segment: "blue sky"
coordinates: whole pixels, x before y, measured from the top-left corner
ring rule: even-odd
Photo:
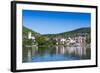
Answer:
[[[39,33],[44,34],[54,34],[68,31],[73,30],[79,28],[86,27],[90,27],[91,25],[91,14],[89,13],[84,13],[68,12],[58,12],[48,11],[44,11],[28,10],[23,10],[22,14],[23,20],[23,25],[30,29],[31,29]]]

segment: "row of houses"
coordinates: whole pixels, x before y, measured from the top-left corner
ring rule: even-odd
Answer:
[[[64,38],[60,37],[59,39],[59,37],[53,38],[54,42],[55,40],[57,45],[60,44],[67,44],[65,45],[74,44],[79,44],[86,43],[86,34],[79,34],[76,36]]]
[[[59,44],[67,44],[65,45],[74,44],[80,44],[78,43],[82,44],[80,43],[86,43],[86,35],[88,34],[82,33],[78,33],[77,35],[72,37],[73,36],[65,38],[63,37],[56,37],[52,39],[52,40],[56,42],[57,46]],[[28,39],[32,39],[35,43],[35,37],[31,35],[33,34],[30,32],[28,32]]]

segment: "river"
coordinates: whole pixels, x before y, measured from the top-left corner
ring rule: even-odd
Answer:
[[[59,45],[61,46],[47,47],[37,47],[39,46],[35,47],[27,48],[23,48],[23,61],[22,59],[23,63],[34,62],[42,62],[57,61],[65,61],[78,60],[82,60],[91,59],[91,51],[90,47],[84,46],[79,46],[81,45],[77,46],[65,46],[67,47],[63,46]]]

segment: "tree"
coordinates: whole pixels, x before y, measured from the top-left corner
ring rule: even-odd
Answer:
[[[46,41],[45,37],[41,36],[40,37],[36,37],[36,42],[37,40],[38,45],[43,45],[47,42]]]

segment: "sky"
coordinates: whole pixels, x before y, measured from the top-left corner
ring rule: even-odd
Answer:
[[[91,14],[89,13],[84,13],[80,12],[82,13],[76,12],[61,12],[45,11],[29,10],[23,10],[22,13],[22,18],[23,22],[22,20],[24,26],[30,29],[32,29],[32,30],[41,34],[53,34],[65,32],[73,30],[79,28],[86,27],[90,27],[91,25]]]

